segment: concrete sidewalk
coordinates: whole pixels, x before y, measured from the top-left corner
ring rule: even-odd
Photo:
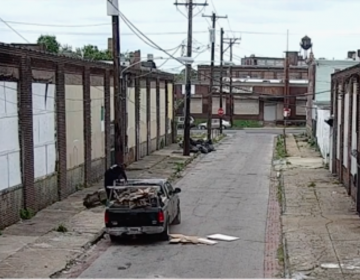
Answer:
[[[66,199],[56,203],[39,212],[32,219],[22,221],[3,230],[0,236],[0,278],[47,278],[74,262],[77,258],[86,252],[103,234],[103,206],[87,209],[83,205],[83,199],[86,195],[104,187],[101,182],[91,187],[77,192]],[[148,156],[141,160],[130,165],[127,173],[129,178],[165,178],[176,177],[182,170],[195,156],[184,157],[176,143]]]
[[[292,150],[290,154],[300,153],[301,158],[287,158],[288,163],[283,171],[283,181],[280,180],[279,188],[282,184],[283,196],[279,198],[283,207],[282,224],[285,243],[283,254],[285,268],[289,274],[287,278],[324,280],[341,279],[346,280],[359,279],[360,267],[359,241],[360,237],[360,220],[355,211],[353,200],[347,195],[344,187],[339,184],[335,177],[331,175],[329,171],[322,167],[322,158],[316,156],[317,152],[303,139],[297,139],[298,151]],[[294,145],[288,145],[293,149]]]

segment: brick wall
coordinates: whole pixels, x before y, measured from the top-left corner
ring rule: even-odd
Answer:
[[[346,189],[348,193],[359,205],[360,201],[357,201],[358,184],[355,180],[355,177],[351,174],[352,134],[353,129],[352,125],[354,94],[359,94],[360,69],[359,65],[357,65],[332,74],[331,99],[331,112],[334,116],[333,133],[333,167],[335,167],[334,172],[338,176],[340,181]],[[348,140],[347,144],[348,148],[344,152],[343,148],[345,144],[344,142],[345,98],[345,93],[349,93],[349,110],[348,135]],[[356,126],[355,131],[357,131],[357,148],[358,152],[357,159],[358,163],[360,159],[360,137],[359,133],[360,121],[359,115],[360,101],[359,95],[357,98],[356,111],[357,109],[356,118]],[[342,103],[340,115],[341,120],[340,133],[340,138],[337,134],[338,102],[338,98],[342,98]],[[340,145],[340,159],[336,159],[336,146],[339,141]],[[343,161],[343,154],[348,153],[347,168]],[[355,90],[354,88],[354,84],[356,84]]]
[[[111,165],[111,151],[114,138],[111,134],[111,105],[113,101],[110,95],[113,84],[112,65],[85,61],[7,45],[0,44],[0,58],[2,62],[0,69],[0,81],[12,81],[18,84],[17,98],[19,130],[18,134],[20,150],[20,161],[21,184],[0,190],[0,229],[17,222],[20,218],[20,212],[24,209],[35,212],[57,201],[65,198],[77,190],[77,186],[86,187],[100,178],[96,174],[101,174]],[[35,81],[39,83],[46,83],[55,84],[55,109],[55,134],[56,148],[55,173],[43,178],[36,179],[34,173],[35,167],[34,163],[33,98],[32,85]],[[69,85],[75,85],[82,88],[82,110],[83,122],[81,128],[84,140],[83,151],[84,159],[82,164],[70,170],[68,166],[67,127],[66,115],[72,110],[66,107],[67,96],[65,87]],[[93,107],[91,93],[91,89],[103,91],[101,97],[104,108],[104,128],[103,135],[104,139],[103,158],[92,158],[92,151],[95,147],[92,141],[92,113]],[[152,81],[157,81],[158,84],[173,83],[173,75],[164,73],[160,74],[144,72],[140,69],[135,69],[130,72],[135,77],[146,76],[147,83],[136,80],[136,92],[139,92],[139,86],[144,87]],[[132,151],[135,155],[130,159],[135,160],[139,158],[138,154],[141,145],[149,146],[145,151],[149,153],[153,151],[149,140],[141,144],[138,138]],[[164,114],[157,113],[157,131],[159,131],[160,118],[165,118],[165,124],[168,120],[169,113],[167,108]],[[148,103],[140,105],[141,101],[137,95],[136,106],[146,108],[148,117],[151,107],[157,105]],[[136,127],[139,128],[139,110],[132,116],[137,122]],[[157,143],[161,137],[171,139],[165,143],[170,144],[173,139],[164,135],[157,135]],[[158,95],[157,100],[167,97]],[[151,127],[147,127],[148,135]]]
[[[259,103],[259,113],[255,115],[256,114],[238,114],[234,113],[233,118],[243,120],[254,120],[263,121],[264,113],[264,103],[267,97],[271,98],[274,97],[282,97],[284,93],[284,87],[280,86],[268,86],[254,85],[253,90],[254,94],[245,94],[241,96],[245,99],[251,100],[255,97]],[[209,85],[201,84],[195,84],[195,94],[192,96],[195,98],[202,97],[202,113],[192,113],[193,118],[207,119],[208,103]],[[289,119],[296,120],[305,120],[305,116],[300,115],[296,115],[296,97],[290,98],[291,118]],[[298,96],[307,93],[307,87],[303,86],[290,86],[290,96]],[[225,114],[224,118],[228,120],[230,119],[230,97],[228,93],[223,93],[223,103],[225,107]],[[178,83],[175,87],[175,96],[177,100],[181,100],[185,97],[182,93],[182,85]],[[178,108],[176,112],[179,115],[183,115],[183,105]],[[213,93],[214,100],[220,96],[219,92]],[[264,98],[259,99],[259,95],[264,95]],[[278,101],[269,101],[272,102],[283,102],[280,100]],[[217,118],[217,113],[212,116]],[[234,103],[234,111],[236,106]],[[235,94],[234,96],[239,96]]]

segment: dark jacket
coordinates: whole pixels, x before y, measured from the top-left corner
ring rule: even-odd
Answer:
[[[125,179],[123,180],[127,181],[127,176],[125,170],[123,166],[115,165],[114,165],[107,170],[106,171],[104,175],[104,187],[107,193],[108,197],[109,197],[110,192],[107,187],[112,186],[114,185],[114,181],[118,180],[119,179]]]

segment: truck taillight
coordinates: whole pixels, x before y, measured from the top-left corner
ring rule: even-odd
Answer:
[[[104,217],[104,221],[106,225],[109,221],[109,215],[108,211],[105,211]]]
[[[164,213],[165,212],[162,211],[158,212],[158,221],[159,223],[163,223],[164,221]]]

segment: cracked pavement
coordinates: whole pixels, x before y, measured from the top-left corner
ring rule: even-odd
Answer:
[[[270,134],[247,133],[243,131],[230,133],[222,142],[217,151],[203,157],[190,165],[176,185],[182,189],[181,197],[182,224],[171,227],[171,233],[178,233],[189,235],[205,236],[210,234],[219,233],[236,236],[241,239],[233,242],[220,242],[215,245],[193,245],[169,244],[165,242],[157,242],[110,244],[109,240],[103,240],[104,251],[80,274],[79,278],[230,278],[263,278],[264,272],[265,237],[269,191],[269,180],[274,136]]]
[[[288,159],[291,163],[284,172],[285,210],[282,219],[284,235],[286,240],[290,271],[295,279],[301,279],[331,280],[340,279],[345,280],[360,279],[360,252],[359,241],[360,235],[359,218],[355,210],[354,202],[347,194],[345,189],[329,171],[311,164],[307,159],[314,158],[314,153],[305,142],[299,140],[298,144],[303,162],[299,159],[294,160]]]

